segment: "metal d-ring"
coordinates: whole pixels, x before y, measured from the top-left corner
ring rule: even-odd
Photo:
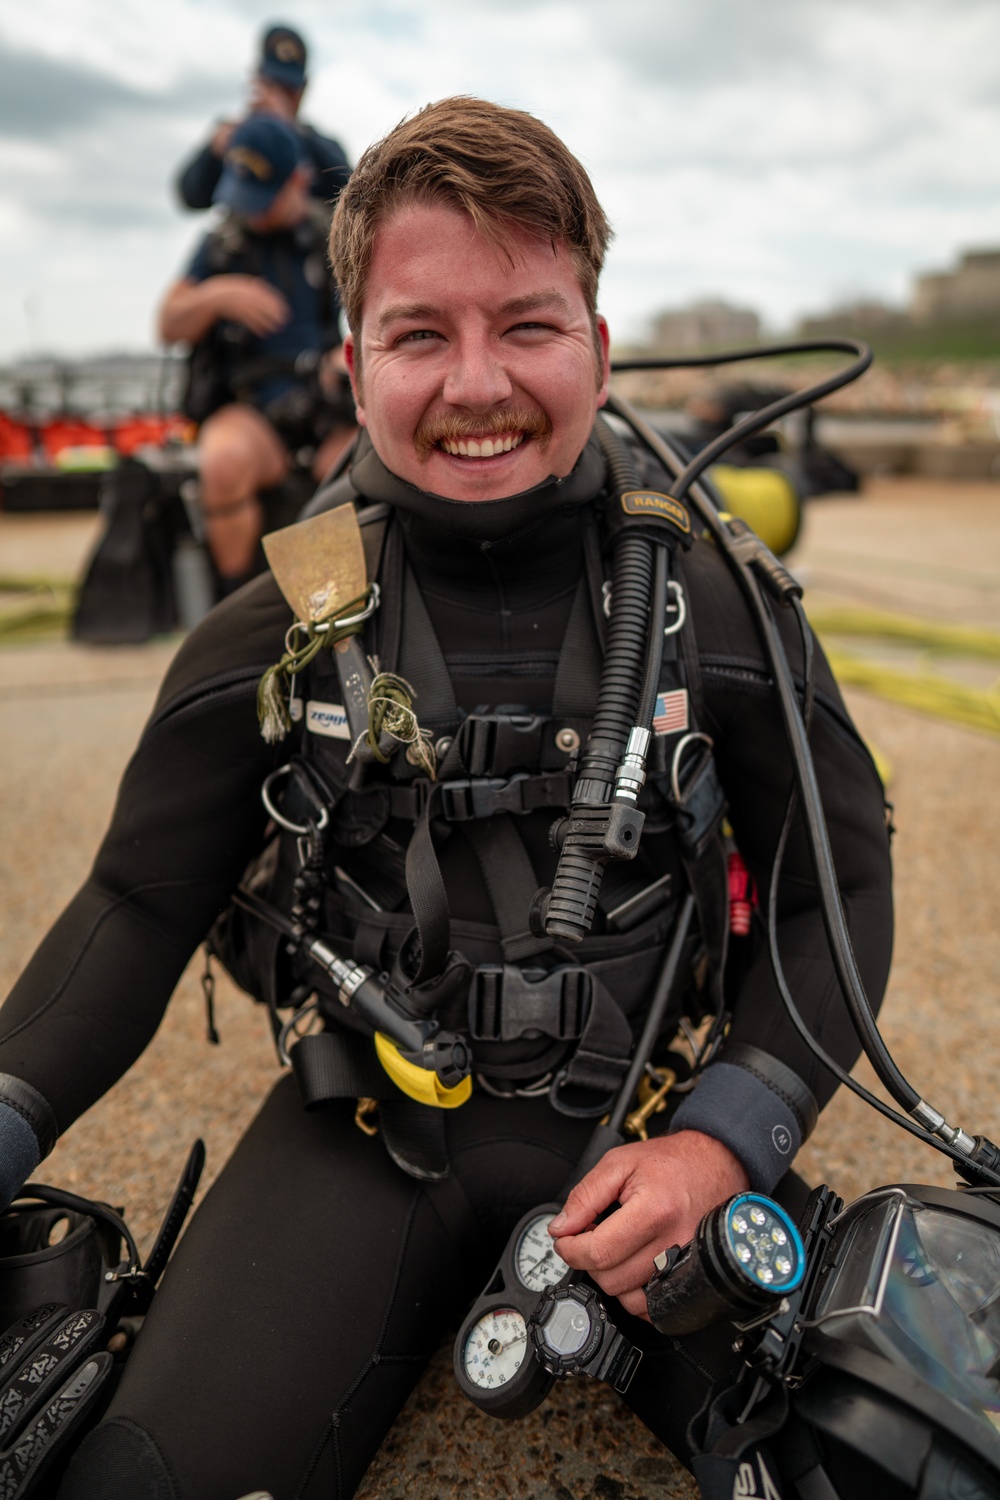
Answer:
[[[667,587],[676,600],[673,606],[668,604],[667,611],[668,615],[676,610],[677,619],[671,624],[664,627],[663,636],[670,636],[680,631],[685,623],[687,610],[685,592],[683,586],[675,580],[670,580]]]
[[[317,624],[312,627],[316,634],[326,633],[332,629],[338,630],[350,628],[367,620],[380,606],[380,587],[377,581],[370,585],[369,596],[362,610],[352,615]]]
[[[680,765],[684,750],[690,743],[700,741],[705,743],[711,748],[714,744],[712,737],[706,733],[696,731],[684,735],[675,748],[671,767],[671,789],[675,803],[679,804],[681,800],[681,794],[679,782]]]
[[[318,1000],[314,995],[295,1011],[289,1019],[284,1022],[279,1033],[277,1041],[277,1049],[280,1063],[284,1066],[291,1066],[291,1060],[288,1042],[291,1035],[300,1035],[297,1029],[300,1023],[307,1015],[318,1013]]]
[[[312,827],[308,824],[301,825],[293,822],[281,813],[272,799],[271,793],[272,785],[277,779],[289,776],[294,768],[288,763],[269,774],[261,788],[261,800],[269,816],[280,826],[291,833],[302,836],[310,834]],[[324,803],[317,803],[318,813],[315,829],[320,832],[326,828],[329,822],[329,810]]]

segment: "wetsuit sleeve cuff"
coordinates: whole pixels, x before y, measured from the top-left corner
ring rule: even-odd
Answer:
[[[52,1150],[58,1135],[58,1126],[53,1112],[44,1097],[29,1085],[12,1075],[0,1074],[0,1208],[4,1207],[13,1199],[43,1158]]]
[[[804,1082],[776,1059],[752,1047],[732,1048],[725,1059],[708,1067],[689,1096],[685,1098],[671,1120],[670,1133],[695,1129],[722,1142],[745,1167],[753,1190],[768,1194],[791,1166],[796,1153],[813,1128],[817,1114],[815,1100]]]

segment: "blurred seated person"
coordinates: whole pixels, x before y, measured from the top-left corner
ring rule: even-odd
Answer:
[[[159,313],[159,334],[168,343],[182,341],[192,345],[183,410],[201,424],[199,442],[201,502],[208,544],[224,596],[262,566],[258,544],[265,526],[284,523],[266,516],[259,493],[282,483],[295,461],[320,479],[354,436],[354,417],[340,354],[339,305],[326,254],[327,211],[310,196],[311,168],[302,160],[299,135],[284,119],[254,114],[233,132],[214,199],[229,211],[201,243],[181,279],[169,288]]]
[[[306,85],[307,48],[301,36],[289,26],[275,25],[268,29],[262,39],[260,60],[250,83],[248,114],[269,114],[285,120],[298,132],[303,160],[312,167],[311,194],[322,201],[332,204],[350,175],[350,166],[340,143],[324,136],[297,118]],[[223,160],[238,122],[224,120],[217,125],[209,141],[195,153],[178,174],[176,185],[181,202],[190,209],[202,210],[210,208],[223,170]]]

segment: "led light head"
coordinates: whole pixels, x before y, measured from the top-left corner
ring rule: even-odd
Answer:
[[[724,1246],[729,1251],[735,1271],[745,1277],[749,1289],[781,1297],[797,1289],[803,1279],[805,1268],[804,1248],[798,1230],[785,1211],[773,1201],[757,1194],[744,1194],[727,1204],[724,1213]]]
[[[703,1219],[692,1242],[681,1250],[656,1259],[660,1271],[645,1288],[651,1321],[661,1332],[673,1335],[688,1333],[725,1319],[736,1320],[796,1291],[802,1282],[806,1269],[804,1246],[794,1222],[777,1203],[757,1193],[744,1193],[711,1211]]]

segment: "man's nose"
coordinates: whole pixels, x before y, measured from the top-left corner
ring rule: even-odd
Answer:
[[[462,407],[475,411],[485,411],[510,398],[513,392],[513,385],[501,359],[486,337],[474,337],[460,340],[453,347],[443,391],[444,399],[451,405]]]

